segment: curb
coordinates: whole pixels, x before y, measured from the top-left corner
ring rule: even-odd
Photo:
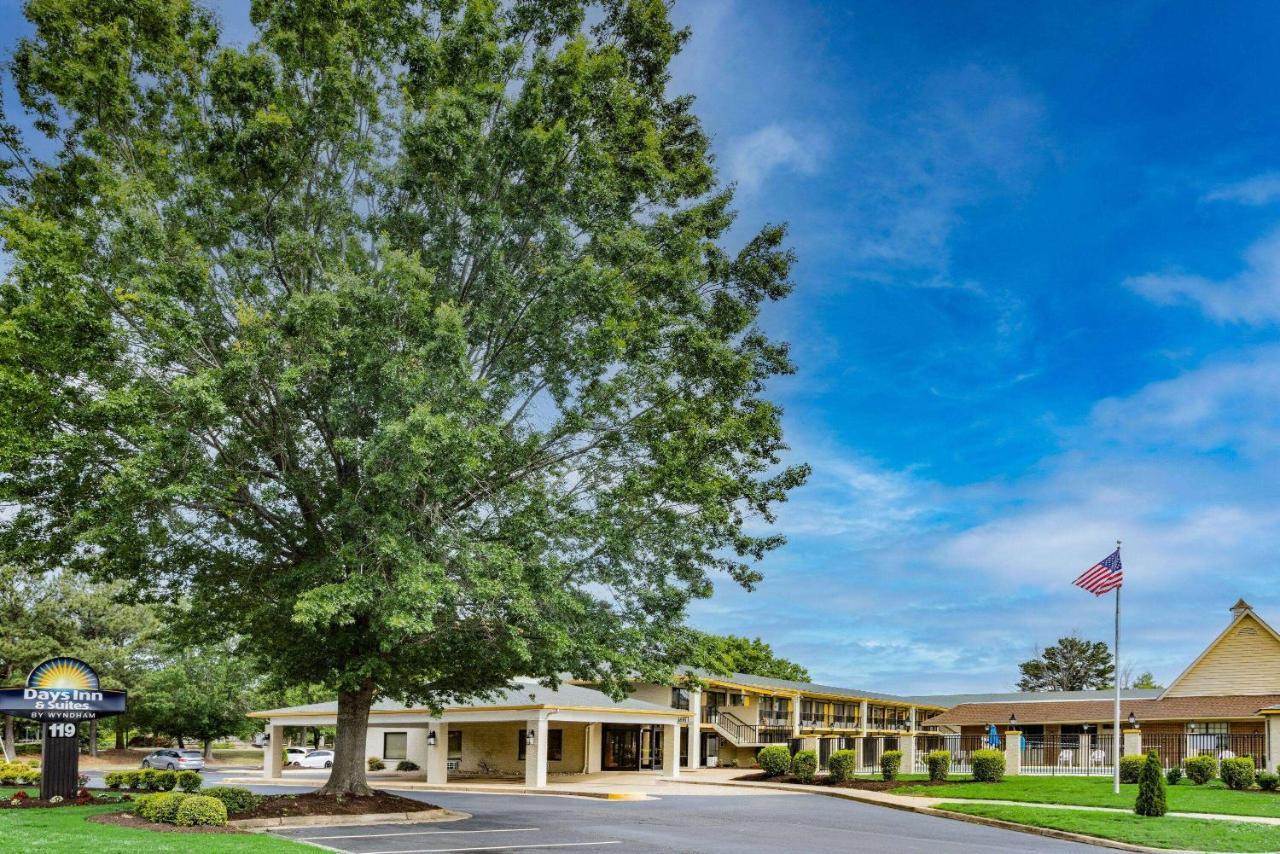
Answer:
[[[351,826],[371,824],[441,822],[462,820],[472,817],[469,813],[439,808],[417,811],[354,815],[339,815],[333,816],[317,815],[230,820],[227,825],[247,830],[274,828],[321,826]]]

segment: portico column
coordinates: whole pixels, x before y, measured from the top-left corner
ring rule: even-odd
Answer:
[[[446,784],[448,775],[448,725],[443,723],[431,723],[428,730],[427,765],[426,763],[427,784]],[[434,746],[430,743],[434,735],[435,742]]]
[[[1122,730],[1123,744],[1123,755],[1143,755],[1142,738],[1141,730],[1137,728],[1126,728]],[[1268,753],[1269,765],[1274,765],[1274,760]]]
[[[800,734],[800,728],[802,697],[798,695],[792,699],[791,713],[792,727],[792,738],[798,738]]]
[[[1266,724],[1265,730],[1266,736],[1265,741],[1267,761],[1267,768],[1273,772],[1280,773],[1280,715],[1268,712],[1265,716]]]
[[[701,710],[701,689],[696,687],[689,690],[689,710],[691,714],[687,728],[688,734],[687,763],[689,768],[696,769],[701,766],[701,743],[700,732]]]
[[[264,769],[263,776],[267,779],[278,778],[282,776],[283,766],[284,734],[284,727],[272,724],[266,730],[269,738],[264,748]]]
[[[915,738],[913,734],[907,734],[898,737],[898,749],[901,755],[901,773],[909,774],[915,772]]]
[[[547,786],[547,764],[548,720],[543,718],[526,721],[526,732],[525,786],[530,787],[542,788]],[[530,731],[534,738],[533,744],[529,744],[527,740]]]
[[[680,741],[679,743],[680,727],[678,723],[663,725],[663,749],[662,764],[664,776],[674,778],[679,777],[680,772],[679,755]]]

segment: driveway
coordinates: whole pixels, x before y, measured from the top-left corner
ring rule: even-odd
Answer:
[[[297,828],[275,833],[340,851],[364,854],[426,854],[430,852],[509,852],[557,850],[739,854],[743,852],[817,851],[918,852],[922,854],[978,854],[982,852],[1074,852],[1098,854],[1095,847],[819,796],[786,795],[721,796],[669,795],[653,801],[597,801],[565,797],[404,792],[409,797],[473,814],[473,819],[447,823]]]

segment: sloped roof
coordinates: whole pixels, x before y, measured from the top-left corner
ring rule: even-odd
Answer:
[[[602,692],[585,686],[563,683],[556,689],[549,688],[530,680],[518,680],[518,686],[499,693],[489,700],[478,700],[462,705],[453,705],[445,708],[456,710],[462,709],[477,710],[504,708],[515,706],[534,706],[609,709],[671,713],[672,708],[632,698],[617,701]],[[337,713],[337,700],[326,702],[253,712],[252,717],[281,717],[293,714],[320,713]],[[409,706],[395,701],[383,699],[374,703],[371,710],[393,712],[408,709],[426,709],[420,706]]]
[[[922,697],[911,697],[817,683],[780,679],[740,673],[722,674],[700,669],[686,669],[685,671],[703,679],[713,682],[722,682],[749,687],[790,692],[833,695],[848,698],[852,700],[859,699],[881,700],[909,705],[926,705],[942,707],[944,705]]]
[[[999,703],[1003,704],[1020,703],[1088,701],[1095,700],[1114,700],[1114,690],[1110,689],[1094,690],[1030,692],[1006,692],[936,695],[929,695],[910,698],[922,702],[927,702],[946,708],[954,707],[962,704],[985,703]],[[1121,699],[1156,699],[1164,689],[1121,689]]]
[[[993,723],[1004,724],[1015,713],[1019,724],[1090,723],[1110,721],[1114,715],[1113,699],[1094,700],[975,703],[962,704],[924,721],[925,725],[955,726]],[[1132,699],[1125,699],[1122,691],[1121,717],[1126,718],[1132,712],[1140,722],[1159,720],[1198,720],[1254,717],[1262,707],[1280,703],[1280,695],[1201,696]]]

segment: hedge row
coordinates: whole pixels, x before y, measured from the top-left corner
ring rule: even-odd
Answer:
[[[104,776],[104,781],[109,789],[125,789],[158,792],[168,792],[178,788],[185,792],[191,793],[199,789],[202,783],[201,777],[197,772],[189,770],[178,771],[150,769],[129,770],[108,772]]]
[[[141,817],[152,822],[174,824],[180,826],[223,826],[227,824],[228,810],[224,802],[216,797],[182,792],[161,792],[140,797],[135,812]]]
[[[0,785],[30,785],[39,784],[41,777],[41,773],[35,763],[17,762],[10,763],[0,760]]]

